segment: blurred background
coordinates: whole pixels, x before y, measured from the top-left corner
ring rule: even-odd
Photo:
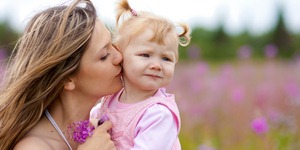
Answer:
[[[296,0],[189,0],[182,1],[176,0],[128,0],[137,11],[141,10],[150,11],[167,17],[176,22],[187,22],[192,28],[192,40],[190,45],[186,47],[180,47],[180,57],[172,84],[168,86],[168,91],[175,94],[177,103],[181,112],[182,124],[180,135],[183,150],[296,150],[300,149],[300,56],[300,1]],[[29,19],[37,12],[52,5],[63,4],[65,0],[45,0],[41,1],[29,0],[25,1],[19,0],[0,0],[0,70],[1,76],[5,70],[6,60]],[[92,0],[97,7],[100,18],[109,26],[114,26],[114,10],[116,0]]]

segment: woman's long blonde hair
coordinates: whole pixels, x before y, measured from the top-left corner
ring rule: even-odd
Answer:
[[[26,133],[36,125],[41,118],[45,110],[52,102],[58,98],[62,91],[64,83],[69,76],[73,74],[78,70],[81,58],[85,49],[89,42],[94,28],[97,15],[95,8],[90,0],[77,0],[67,6],[63,5],[49,8],[35,15],[28,24],[22,36],[18,42],[11,57],[7,75],[5,76],[0,95],[0,150],[12,149],[22,138]]]
[[[132,9],[127,0],[120,0],[117,6],[117,10],[116,19],[117,29],[114,36],[114,42],[120,49],[125,48],[129,44],[130,40],[138,35],[147,29],[151,29],[154,33],[150,41],[155,42],[159,44],[165,44],[164,41],[169,33],[173,34],[172,38],[173,44],[184,46],[187,46],[190,42],[191,39],[190,34],[190,28],[187,24],[183,23],[179,23],[176,26],[174,23],[167,19],[149,12],[140,11],[136,11]],[[177,27],[183,31],[177,31]]]

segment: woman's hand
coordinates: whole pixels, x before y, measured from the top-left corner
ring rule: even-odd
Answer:
[[[103,124],[95,128],[94,132],[92,136],[93,137],[88,137],[84,143],[78,146],[78,150],[116,150],[114,143],[111,139],[111,137],[109,133],[108,132],[112,127],[112,123],[109,121],[105,121]]]

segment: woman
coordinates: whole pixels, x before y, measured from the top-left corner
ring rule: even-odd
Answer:
[[[45,150],[50,149],[60,150],[75,149],[83,149],[87,150],[98,149],[115,149],[113,144],[107,131],[111,128],[112,124],[108,121],[95,129],[92,136],[87,138],[84,144],[79,144],[72,140],[68,134],[68,125],[80,121],[88,119],[90,110],[101,97],[114,93],[121,89],[122,85],[121,80],[121,68],[119,64],[122,60],[122,55],[111,45],[111,37],[109,32],[101,21],[97,18],[96,11],[92,3],[88,0],[77,0],[68,6],[59,6],[50,8],[35,15],[30,21],[18,43],[9,67],[10,71],[4,80],[5,82],[0,97],[0,150],[13,149],[19,149],[26,150],[41,149]]]

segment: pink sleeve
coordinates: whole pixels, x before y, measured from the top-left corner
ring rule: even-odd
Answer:
[[[146,111],[137,125],[137,127],[135,130],[134,146],[132,150],[156,149],[172,149],[173,146],[176,140],[178,135],[178,131],[177,127],[176,122],[171,111],[166,107],[164,105],[156,104],[147,109],[147,111]]]

